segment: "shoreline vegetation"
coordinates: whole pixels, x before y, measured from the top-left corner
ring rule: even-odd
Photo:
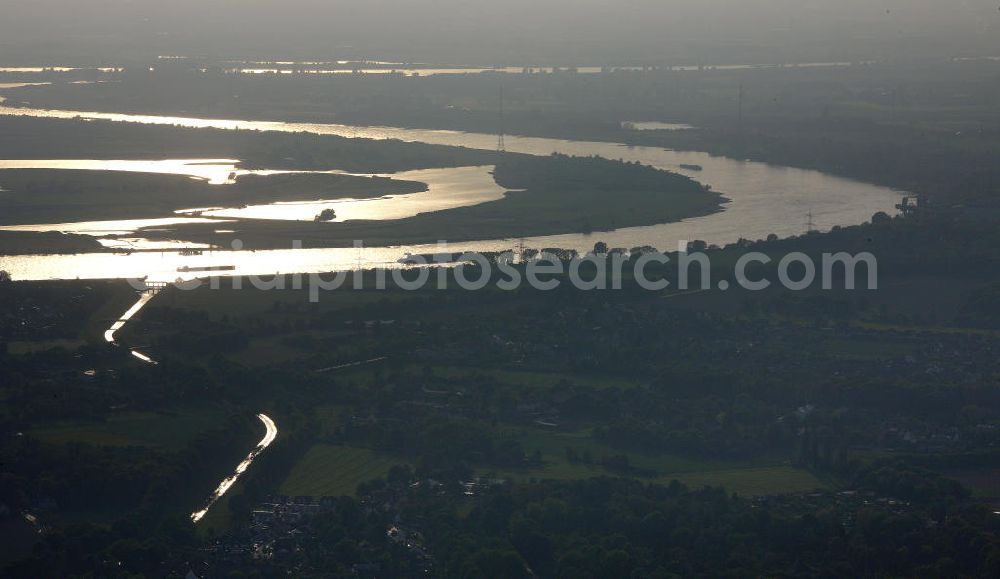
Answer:
[[[54,232],[0,231],[0,256],[10,256],[44,254],[49,255],[67,255],[85,253],[93,253],[112,252],[112,250],[103,246],[93,236]]]
[[[245,169],[300,170],[340,170],[351,173],[391,173],[421,169],[487,165],[495,161],[495,152],[467,148],[390,140],[379,140],[275,131],[235,130],[155,125],[101,120],[61,119],[0,116],[0,159],[152,159],[227,158],[240,160],[239,167]]]
[[[351,198],[370,198],[427,191],[426,184],[380,177],[367,177],[333,174],[312,174],[242,175],[231,185],[212,185],[205,181],[182,175],[167,175],[110,171],[29,169],[0,170],[0,179],[6,191],[0,198],[0,225],[46,224],[106,220],[151,219],[178,217],[175,211],[206,207],[240,207],[253,204]]]
[[[635,163],[558,155],[539,157],[509,153],[490,153],[498,185],[511,190],[500,200],[393,220],[361,220],[338,223],[249,219],[224,219],[143,229],[127,236],[224,246],[239,238],[247,249],[286,249],[293,240],[302,240],[304,248],[349,247],[359,239],[370,245],[431,243],[443,238],[454,241],[607,231],[621,228],[661,224],[721,211],[726,198],[690,178]],[[386,178],[328,174],[244,175],[230,185],[214,185],[184,176],[105,171],[12,169],[0,170],[0,179],[6,191],[0,201],[0,224],[9,225],[175,217],[178,210],[206,207],[241,207],[251,204],[345,198],[370,198],[427,191],[427,184]],[[30,253],[70,253],[103,250],[95,240],[92,245],[75,239],[50,237],[40,244],[33,244]],[[372,161],[367,168],[384,170],[394,164]],[[228,151],[197,151],[215,158]],[[364,141],[361,148],[376,147],[381,143]],[[225,222],[227,234],[216,233],[221,222]],[[30,243],[37,237],[23,234],[20,239]],[[344,167],[343,157],[328,162]],[[387,152],[394,150],[399,143],[387,143]],[[155,128],[171,134],[178,128]],[[133,137],[131,126],[123,134]],[[436,154],[440,147],[426,146]],[[467,158],[461,152],[455,160]]]
[[[603,159],[555,155],[544,157],[505,154],[496,168],[497,184],[510,189],[502,199],[465,207],[420,214],[406,219],[375,221],[348,221],[334,224],[298,221],[238,220],[227,223],[226,230],[234,232],[220,236],[212,223],[182,224],[168,233],[144,229],[137,234],[155,240],[163,235],[198,243],[225,245],[239,238],[247,249],[286,248],[291,240],[301,240],[304,248],[351,247],[356,239],[372,246],[431,243],[441,239],[457,242],[492,239],[607,231],[621,228],[661,224],[719,212],[726,198],[687,177],[641,165]]]

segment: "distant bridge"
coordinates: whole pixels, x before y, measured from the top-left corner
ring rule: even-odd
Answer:
[[[139,291],[140,294],[149,294],[154,296],[158,294],[167,288],[170,284],[166,282],[150,282],[146,281],[145,284],[145,289]]]

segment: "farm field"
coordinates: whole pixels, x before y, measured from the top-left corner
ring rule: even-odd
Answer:
[[[651,482],[668,483],[675,479],[695,489],[703,486],[724,487],[728,492],[746,495],[785,494],[825,488],[825,483],[807,471],[795,468],[786,462],[778,460],[739,461],[703,460],[668,454],[653,454],[625,451],[592,439],[586,431],[575,433],[559,433],[524,429],[511,434],[521,442],[526,454],[530,455],[537,450],[542,454],[543,467],[489,471],[496,476],[521,482],[536,479],[574,480],[602,476],[617,476],[597,464],[604,457],[620,455],[627,456],[630,466],[655,473],[649,477],[636,477]],[[568,447],[580,455],[589,454],[594,463],[570,462],[565,454]]]
[[[291,496],[354,496],[357,486],[361,483],[385,476],[392,466],[407,462],[402,459],[360,448],[326,444],[320,444],[312,447],[292,470],[280,488],[280,493]]]
[[[180,451],[200,433],[217,424],[222,410],[216,407],[206,407],[169,412],[125,412],[112,415],[104,421],[59,422],[38,426],[31,431],[32,436],[48,444],[82,443],[103,446],[125,447],[134,446],[148,447],[171,452]]]

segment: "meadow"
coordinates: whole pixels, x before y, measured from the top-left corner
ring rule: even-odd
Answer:
[[[358,485],[385,476],[394,465],[407,463],[404,459],[362,448],[327,444],[318,444],[309,449],[278,489],[280,493],[290,496],[354,496]]]

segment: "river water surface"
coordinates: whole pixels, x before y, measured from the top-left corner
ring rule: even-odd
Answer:
[[[681,240],[701,240],[718,244],[732,243],[740,238],[759,239],[773,233],[783,237],[805,232],[810,215],[819,230],[865,222],[877,211],[893,212],[902,194],[889,189],[816,172],[709,155],[705,153],[676,151],[653,147],[636,147],[613,143],[510,136],[506,140],[507,151],[537,155],[558,153],[633,161],[684,174],[709,185],[729,199],[724,211],[675,223],[621,229],[609,232],[536,237],[525,240],[529,246],[589,250],[598,239],[616,247],[652,246],[673,251]],[[17,256],[0,258],[0,268],[9,271],[15,280],[147,277],[151,280],[175,281],[180,267],[233,266],[230,275],[266,275],[278,273],[311,273],[393,264],[402,254],[441,251],[436,244],[358,249],[286,250],[225,252],[193,257],[176,253],[90,254],[75,256]],[[187,127],[311,133],[351,138],[388,139],[491,150],[496,144],[496,135],[455,131],[266,121],[253,121],[16,108],[0,106],[0,114],[52,118],[81,118]],[[513,247],[510,238],[456,243],[448,250],[497,251]],[[680,165],[701,166],[703,171],[687,170]]]

